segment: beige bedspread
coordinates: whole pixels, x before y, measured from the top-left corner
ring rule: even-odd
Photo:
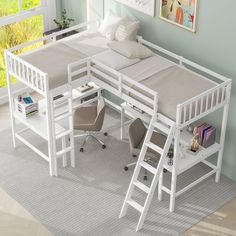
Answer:
[[[43,71],[43,72],[48,73],[49,79],[49,85],[50,89],[52,89],[67,83],[68,79],[68,75],[67,70],[68,64],[69,64],[84,58],[87,57],[86,55],[65,45],[62,43],[58,42],[49,46],[25,55],[21,56],[24,60]]]

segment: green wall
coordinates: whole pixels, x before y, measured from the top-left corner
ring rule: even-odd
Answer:
[[[75,19],[75,21],[70,25],[75,25],[80,23],[86,21],[86,0],[60,0],[61,4],[61,10],[66,9],[68,17],[71,18]]]
[[[223,173],[227,176],[235,180],[236,180],[236,83],[236,26],[236,13],[235,15],[236,4],[236,0],[228,0],[224,1],[220,0],[199,0],[197,31],[196,35],[181,28],[163,21],[159,17],[159,1],[156,0],[156,17],[153,18],[124,6],[111,0],[105,0],[105,11],[111,9],[120,15],[124,15],[131,14],[140,20],[141,24],[141,29],[139,33],[144,36],[144,38],[156,44],[180,55],[197,63],[215,71],[227,77],[232,78],[233,82],[232,93],[229,117],[226,140],[223,163]],[[212,123],[219,127],[221,119],[221,110],[211,115],[208,119]]]

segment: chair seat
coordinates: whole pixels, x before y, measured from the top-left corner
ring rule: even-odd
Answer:
[[[83,107],[79,108],[75,111],[74,118],[74,128],[78,130],[89,131],[99,131],[95,123],[97,116],[97,107],[95,106],[91,106],[89,107]]]

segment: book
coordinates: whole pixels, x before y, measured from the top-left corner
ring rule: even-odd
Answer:
[[[212,126],[212,127],[206,130],[204,135],[203,144],[202,144],[204,148],[208,148],[210,146],[215,143],[216,132],[216,128]]]
[[[204,123],[204,125],[200,127],[199,131],[200,133],[199,134],[200,144],[201,146],[203,142],[204,132],[212,126],[206,123],[205,125]]]

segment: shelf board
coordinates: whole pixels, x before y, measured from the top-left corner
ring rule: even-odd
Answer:
[[[196,154],[191,154],[188,152],[183,150],[183,156],[181,157],[179,157],[177,165],[178,165],[177,172],[179,174],[183,172],[197,164],[210,156],[218,152],[221,148],[220,144],[216,143],[207,148],[203,148]],[[167,158],[164,165],[164,168],[171,172],[172,172],[173,168],[173,166],[168,165],[168,158]]]
[[[47,126],[47,120],[45,115],[40,113],[34,114],[31,116],[27,118],[24,118],[22,115],[15,111],[14,113],[14,117],[20,122],[22,123],[40,136],[46,140],[48,139]],[[55,125],[56,133],[57,134],[62,132],[66,130],[65,129],[56,123]]]

